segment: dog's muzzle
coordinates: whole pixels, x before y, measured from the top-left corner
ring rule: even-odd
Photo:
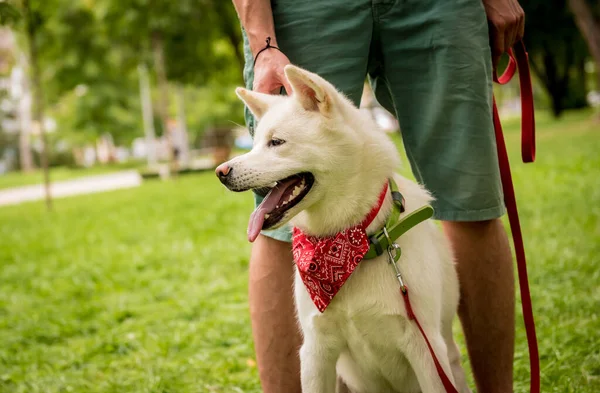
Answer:
[[[229,179],[231,178],[232,168],[226,163],[222,163],[216,168],[215,173],[223,185],[228,186]]]

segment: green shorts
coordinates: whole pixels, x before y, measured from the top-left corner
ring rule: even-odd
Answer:
[[[358,105],[361,98],[364,80],[368,76],[379,103],[396,115],[399,121],[404,145],[415,177],[434,195],[435,219],[451,221],[484,221],[502,216],[505,211],[499,173],[492,118],[492,70],[487,21],[481,0],[336,0],[324,1],[302,0],[273,0],[272,5],[278,45],[292,63],[318,74],[329,81]],[[247,87],[251,89],[253,81],[253,60],[246,37],[244,37],[246,62],[244,76]],[[262,233],[285,242],[291,239],[289,227]],[[246,122],[252,134],[255,121],[246,109]]]

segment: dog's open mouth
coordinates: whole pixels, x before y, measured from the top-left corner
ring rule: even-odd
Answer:
[[[251,215],[248,227],[248,239],[252,242],[254,241],[262,229],[268,229],[280,222],[286,212],[301,201],[308,193],[314,183],[314,177],[311,173],[303,172],[278,181],[274,187],[268,191],[262,202]]]

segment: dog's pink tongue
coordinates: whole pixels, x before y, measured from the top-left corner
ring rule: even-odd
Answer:
[[[284,183],[278,184],[266,195],[262,202],[253,212],[250,217],[247,232],[249,241],[254,242],[262,229],[265,219],[265,214],[271,213],[275,208],[288,186],[297,180],[289,180]]]

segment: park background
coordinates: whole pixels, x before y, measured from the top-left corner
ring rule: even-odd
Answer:
[[[251,338],[247,301],[247,272],[250,247],[244,233],[252,205],[251,195],[230,193],[214,177],[211,168],[229,156],[242,153],[252,144],[243,124],[243,105],[235,98],[234,87],[242,84],[243,56],[239,23],[231,3],[225,0],[0,0],[0,392],[261,392]],[[522,0],[527,15],[525,39],[533,72],[538,136],[538,159],[533,165],[520,163],[518,82],[496,88],[522,217],[539,342],[544,392],[600,392],[600,223],[600,3],[594,0]],[[528,354],[519,309],[515,361],[515,391],[528,392]],[[366,93],[362,102],[401,147],[397,124]],[[50,181],[50,198],[45,198],[44,178]]]

